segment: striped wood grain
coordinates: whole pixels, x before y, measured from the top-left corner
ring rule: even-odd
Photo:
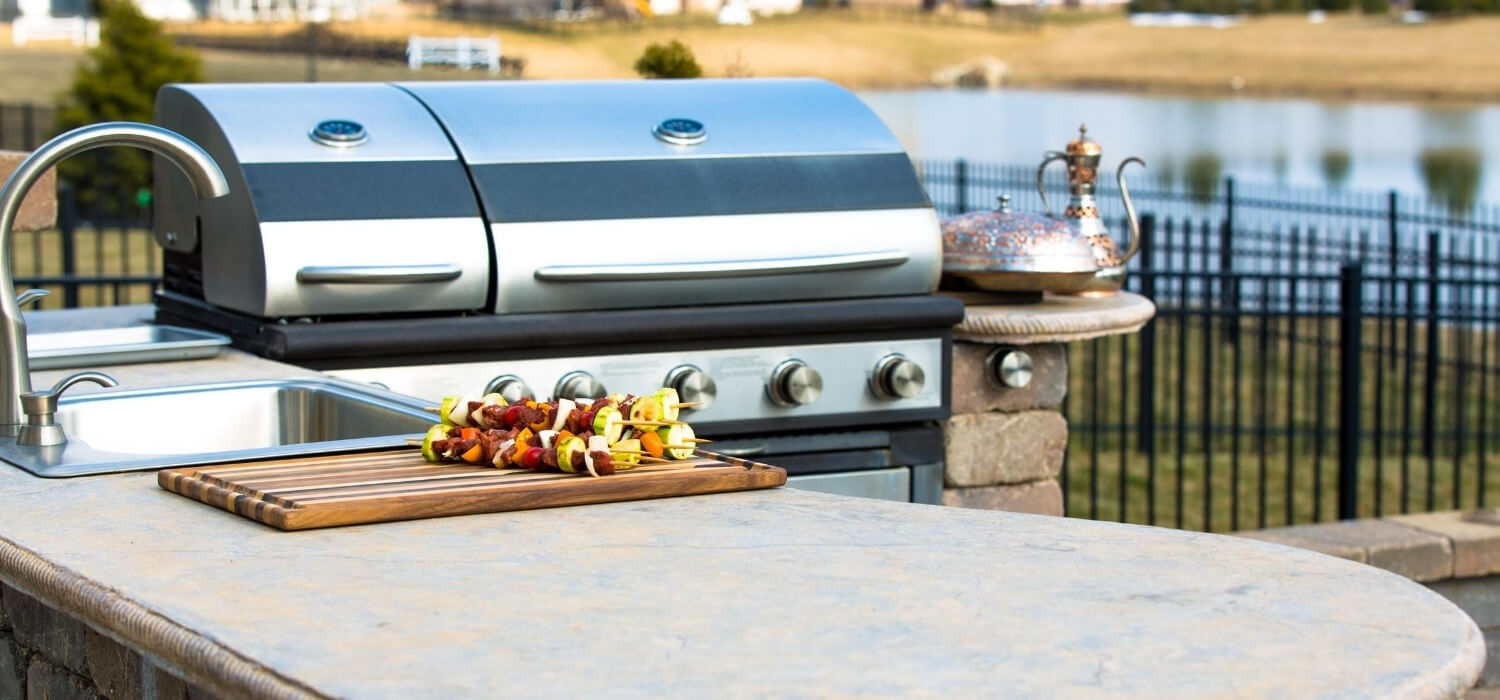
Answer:
[[[787,482],[783,469],[700,450],[678,470],[640,469],[604,477],[447,464],[428,464],[414,448],[163,470],[157,476],[161,488],[284,530],[294,530],[467,514],[589,504],[774,487]]]

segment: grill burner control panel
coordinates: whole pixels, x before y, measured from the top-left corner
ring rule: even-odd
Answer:
[[[539,399],[597,397],[612,393],[641,393],[664,385],[676,388],[681,399],[705,404],[683,415],[694,424],[788,418],[794,416],[827,416],[942,408],[941,382],[926,382],[926,370],[939,371],[943,364],[943,340],[934,338],[751,348],[744,348],[412,366],[327,370],[331,374],[351,380],[381,384],[394,391],[436,402],[444,395],[461,394],[478,398],[482,390],[501,393],[511,400],[528,395]]]

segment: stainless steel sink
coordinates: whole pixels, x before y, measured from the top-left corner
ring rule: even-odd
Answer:
[[[325,378],[283,379],[102,392],[61,399],[56,417],[70,441],[57,447],[21,447],[11,438],[0,437],[0,459],[47,478],[337,452],[405,445],[405,436],[423,433],[434,421],[420,400],[345,381]]]

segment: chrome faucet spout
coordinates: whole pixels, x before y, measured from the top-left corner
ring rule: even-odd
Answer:
[[[219,197],[229,193],[227,180],[211,156],[195,144],[172,131],[151,125],[131,122],[105,122],[68,131],[44,143],[19,165],[0,191],[0,434],[15,436],[23,422],[20,395],[32,392],[26,341],[26,327],[15,292],[11,256],[12,229],[23,198],[46,171],[62,160],[78,153],[98,148],[119,146],[136,147],[161,155],[185,174],[200,199]]]

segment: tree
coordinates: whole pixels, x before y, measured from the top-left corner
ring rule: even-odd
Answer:
[[[687,46],[676,40],[672,40],[669,44],[651,44],[643,52],[634,66],[637,73],[646,78],[699,78],[703,73],[692,52]]]
[[[176,47],[162,31],[161,24],[142,15],[131,0],[101,0],[101,40],[76,71],[73,84],[60,100],[57,124],[60,131],[103,121],[151,122],[155,95],[162,85],[177,82],[198,82],[202,80],[201,62],[195,52]],[[60,177],[76,186],[80,204],[101,204],[112,210],[118,207],[121,192],[136,199],[138,193],[148,193],[151,177],[149,154],[137,149],[111,149],[83,154],[60,164]]]

